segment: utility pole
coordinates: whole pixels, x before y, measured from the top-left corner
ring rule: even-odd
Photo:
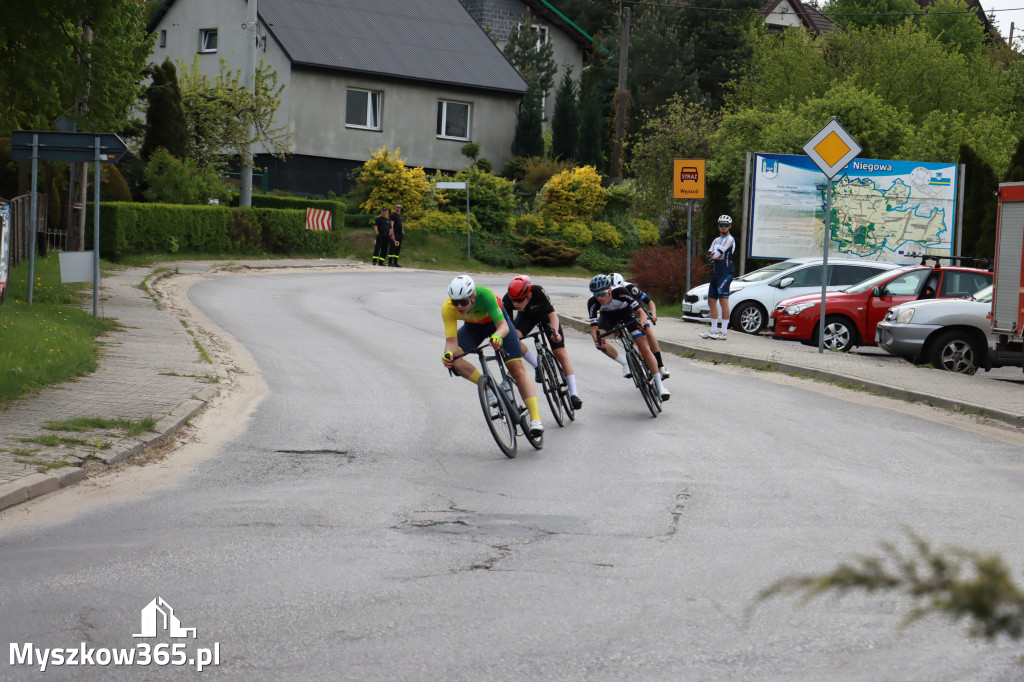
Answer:
[[[74,249],[69,245],[68,250],[85,251],[85,243],[86,210],[88,199],[88,163],[83,162],[78,166],[72,165],[72,173],[77,168],[79,175],[76,189],[79,193],[79,207],[77,217],[77,233],[74,239]],[[92,44],[93,36],[92,27],[86,23],[83,27],[83,40],[86,45]],[[79,99],[79,113],[85,113],[88,109],[87,99],[91,84],[87,81],[86,88],[86,100]]]
[[[256,95],[256,57],[258,36],[257,31],[258,14],[257,9],[257,0],[248,0],[247,17],[245,25],[247,46],[246,53],[246,69],[245,73],[246,87],[251,91],[254,100]],[[243,207],[250,207],[252,200],[253,139],[255,132],[251,113],[250,115],[246,131],[247,141],[240,174],[240,196],[239,205]]]
[[[622,171],[623,141],[628,98],[627,85],[628,55],[630,24],[630,8],[626,7],[622,9],[618,82],[616,96],[616,117],[615,140],[611,165],[610,174],[615,182],[621,181]]]

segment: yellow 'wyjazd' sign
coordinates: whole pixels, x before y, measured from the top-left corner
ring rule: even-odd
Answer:
[[[705,159],[675,159],[673,166],[673,199],[703,199],[705,195]]]

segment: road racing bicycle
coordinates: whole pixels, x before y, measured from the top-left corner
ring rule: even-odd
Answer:
[[[533,339],[535,344],[542,387],[549,406],[557,424],[561,427],[565,425],[566,417],[570,420],[575,420],[575,410],[572,405],[567,380],[560,364],[555,357],[552,350],[549,337],[554,333],[549,324],[542,323],[539,329],[525,336],[524,340],[528,338]]]
[[[620,322],[607,332],[598,332],[598,340],[611,336],[617,336],[624,349],[628,367],[635,385],[636,385],[653,417],[657,417],[662,410],[660,393],[655,384],[654,377],[648,368],[626,324]]]

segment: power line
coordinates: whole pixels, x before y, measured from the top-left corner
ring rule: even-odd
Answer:
[[[741,14],[755,14],[760,13],[761,9],[740,9],[692,6],[660,2],[652,2],[648,0],[619,0],[624,4],[649,7],[660,7],[687,10],[692,10],[712,12],[725,12]],[[814,9],[825,16],[903,16],[970,15],[977,16],[978,8],[958,11],[929,12],[925,11],[917,12],[891,12],[883,13],[849,12],[844,13],[832,12],[825,12],[819,9]],[[986,15],[997,12],[1022,11],[1024,7],[1018,8],[993,9],[984,11]]]

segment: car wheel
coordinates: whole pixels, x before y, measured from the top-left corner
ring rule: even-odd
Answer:
[[[826,317],[825,322],[823,348],[829,350],[848,352],[855,344],[857,331],[849,319],[842,316],[835,315]]]
[[[939,334],[931,345],[930,362],[936,368],[959,373],[973,374],[983,361],[983,352],[976,340],[959,330],[949,330]]]
[[[733,329],[749,334],[756,334],[766,327],[767,315],[765,310],[757,303],[748,301],[740,304],[731,316],[731,325]]]

